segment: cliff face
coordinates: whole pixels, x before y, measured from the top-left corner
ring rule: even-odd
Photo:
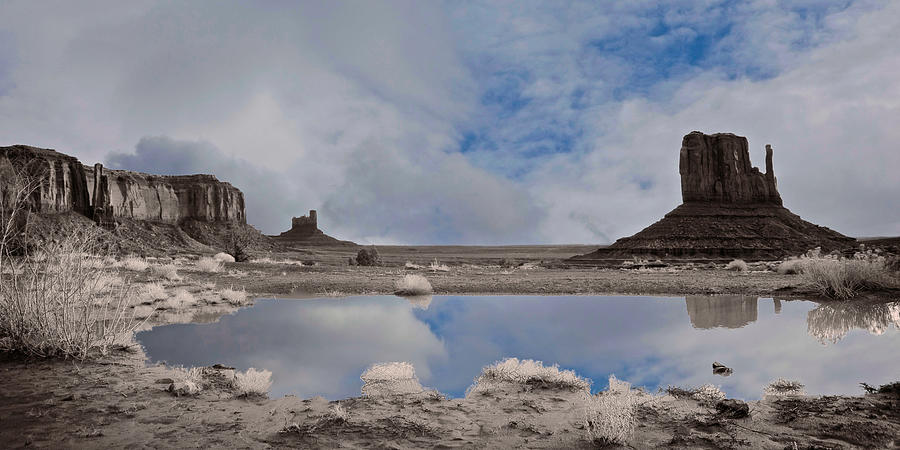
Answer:
[[[90,203],[87,185],[81,169],[82,165],[76,158],[50,150],[22,145],[7,147],[0,147],[0,207],[9,208],[15,200],[16,191],[22,188],[25,178],[40,180],[39,185],[28,199],[29,208],[36,212],[57,213],[73,211],[84,214],[88,212]]]
[[[782,204],[782,200],[778,192],[772,164],[772,146],[766,146],[766,173],[762,174],[757,168],[751,166],[747,138],[728,133],[708,135],[695,131],[684,136],[680,153],[679,171],[681,176],[683,202],[693,202],[756,203]]]
[[[122,170],[107,170],[99,164],[93,167],[82,165],[76,158],[50,150],[24,146],[0,147],[0,191],[5,206],[10,205],[16,182],[15,171],[24,169],[34,178],[41,180],[40,187],[30,200],[29,205],[32,210],[47,213],[56,213],[74,211],[103,222],[119,218],[154,221],[175,224],[188,219],[210,222],[223,222],[246,223],[243,193],[228,183],[222,182],[210,175],[161,176]]]

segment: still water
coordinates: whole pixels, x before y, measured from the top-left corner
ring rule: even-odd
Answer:
[[[875,385],[900,380],[900,302],[865,306],[820,305],[807,301],[782,301],[752,297],[690,297],[684,298],[585,296],[435,296],[411,301],[393,296],[368,296],[339,299],[287,300],[260,300],[254,306],[207,324],[177,324],[158,327],[137,335],[152,362],[164,361],[171,365],[204,366],[220,363],[243,370],[253,366],[273,371],[271,397],[293,394],[305,398],[320,395],[332,400],[360,395],[360,373],[376,362],[405,361],[412,363],[422,384],[459,398],[484,366],[507,357],[541,360],[594,380],[593,391],[603,390],[610,374],[652,391],[671,385],[691,388],[708,382],[719,386],[728,396],[748,400],[761,398],[763,387],[778,377],[802,381],[810,394],[860,394],[860,381]],[[733,375],[724,377],[711,373],[714,360],[733,368]]]

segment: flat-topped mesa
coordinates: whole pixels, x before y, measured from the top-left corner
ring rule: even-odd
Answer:
[[[680,153],[679,171],[681,176],[682,196],[684,202],[707,202],[733,204],[767,204],[782,205],[782,200],[777,190],[777,185],[772,162],[772,149],[770,145],[766,145],[766,174],[761,173],[758,168],[752,166],[750,161],[747,138],[729,133],[720,133],[708,135],[698,131],[694,131],[684,136]]]
[[[244,199],[241,191],[228,183],[220,181],[213,175],[181,175],[177,176],[155,175],[124,170],[105,169],[100,163],[90,166],[82,165],[77,158],[48,149],[19,145],[0,148],[0,206],[6,208],[12,205],[14,191],[26,178],[39,182],[36,190],[27,201],[28,208],[34,212],[51,213],[75,212],[94,219],[100,224],[114,224],[116,219],[120,218],[178,224],[185,220],[246,224]]]

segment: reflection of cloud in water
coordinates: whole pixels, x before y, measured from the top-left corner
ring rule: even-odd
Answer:
[[[273,371],[273,397],[292,392],[301,396],[321,395],[331,398],[359,395],[361,383],[359,376],[370,364],[388,361],[409,361],[415,366],[417,374],[426,382],[431,375],[430,365],[445,362],[448,358],[442,344],[424,323],[416,319],[408,302],[398,298],[387,297],[374,301],[358,298],[318,300],[292,300],[262,301],[236,315],[223,317],[215,325],[175,325],[156,329],[139,337],[152,359],[166,359],[170,364],[192,366],[225,363],[244,370],[249,367],[264,368]]]
[[[706,329],[719,327],[730,328],[740,328],[757,320],[757,297],[739,296],[689,296],[685,299],[687,311],[693,328]]]
[[[900,329],[900,302],[875,304],[832,303],[822,304],[809,312],[807,316],[807,326],[809,335],[814,337],[824,344],[840,342],[852,329],[864,330],[874,335],[882,335],[891,326]]]
[[[780,377],[801,380],[813,394],[856,393],[861,380],[875,385],[895,381],[900,369],[900,360],[886,357],[900,345],[900,334],[890,330],[881,336],[853,333],[836,345],[824,347],[807,334],[807,317],[816,304],[805,301],[785,301],[780,314],[767,304],[773,300],[737,299],[738,313],[696,296],[687,302],[690,319],[685,316],[685,301],[681,298],[628,297],[528,296],[434,297],[427,310],[398,297],[360,297],[341,300],[265,301],[211,325],[175,325],[139,335],[153,359],[166,359],[177,364],[204,365],[219,362],[245,368],[251,366],[273,370],[273,396],[292,391],[302,396],[321,395],[333,399],[360,394],[360,373],[373,362],[410,361],[424,384],[454,396],[461,396],[483,367],[508,357],[538,360],[598,381],[593,388],[601,390],[610,374],[653,390],[670,384],[685,387],[713,383],[731,396],[748,399],[759,398],[765,385]],[[713,374],[709,366],[716,360],[734,369],[734,374],[726,379]],[[753,326],[728,327],[752,322]],[[736,302],[722,298],[717,302]]]

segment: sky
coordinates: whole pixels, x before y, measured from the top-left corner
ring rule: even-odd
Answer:
[[[900,49],[900,2],[885,0],[542,2],[516,1],[229,2],[213,1],[5,1],[0,2],[0,145],[24,144],[52,148],[90,163],[160,174],[212,173],[245,192],[248,222],[269,235],[289,229],[290,218],[317,209],[320,227],[330,235],[364,244],[605,244],[641,230],[681,203],[677,161],[682,137],[692,131],[729,132],[748,137],[753,164],[764,167],[764,144],[773,145],[775,170],[784,204],[802,218],[852,236],[900,236]]]

